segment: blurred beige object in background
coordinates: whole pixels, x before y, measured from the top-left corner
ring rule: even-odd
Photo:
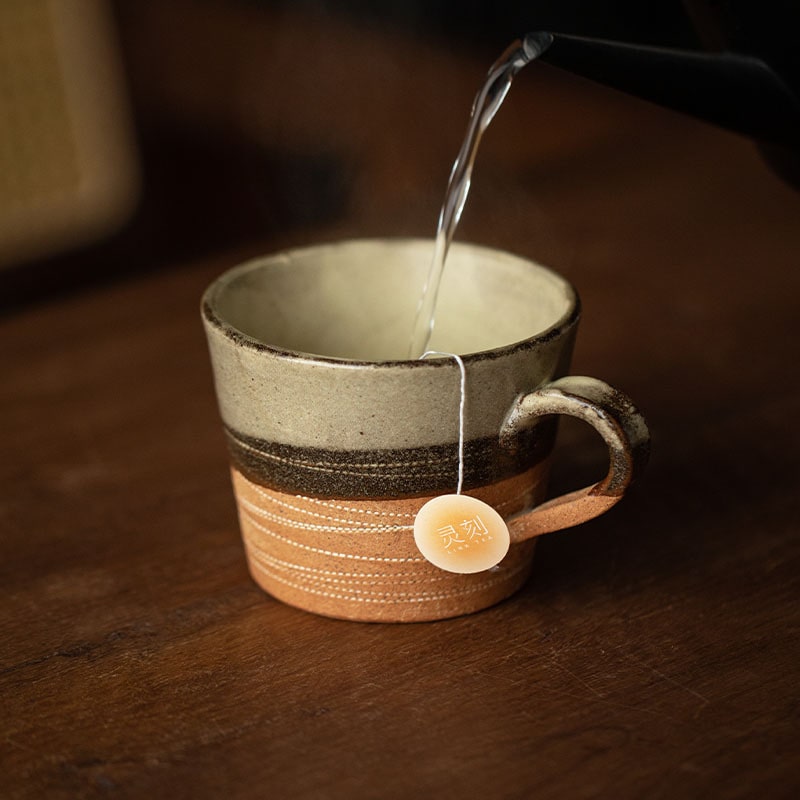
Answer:
[[[47,256],[109,235],[130,217],[138,197],[139,177],[127,99],[113,18],[107,4],[101,0],[4,0],[0,5],[0,268]]]

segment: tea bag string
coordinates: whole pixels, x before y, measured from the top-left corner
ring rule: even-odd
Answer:
[[[424,359],[428,356],[435,355],[454,359],[457,363],[460,371],[459,429],[458,438],[458,474],[456,494],[460,495],[462,492],[464,476],[464,466],[465,460],[464,456],[465,422],[466,378],[465,366],[462,358],[457,354],[431,350],[427,350],[420,356],[420,360]]]

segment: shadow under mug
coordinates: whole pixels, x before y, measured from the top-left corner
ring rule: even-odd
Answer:
[[[226,272],[205,291],[202,307],[221,415],[228,440],[240,525],[251,575],[262,588],[283,602],[324,615],[361,621],[420,621],[446,618],[481,610],[513,594],[529,576],[536,536],[593,519],[616,503],[646,463],[649,439],[645,421],[626,396],[595,378],[566,376],[580,313],[578,297],[567,280],[534,262],[501,251],[457,242],[451,249],[438,302],[431,349],[463,356],[465,383],[463,490],[493,506],[507,520],[512,544],[501,564],[483,572],[457,575],[434,566],[417,549],[413,534],[414,515],[429,498],[457,490],[461,372],[453,358],[406,358],[420,288],[425,282],[432,251],[431,240],[350,240],[256,259]],[[608,475],[596,485],[544,502],[550,458],[559,414],[573,415],[591,424],[607,443],[610,456]]]

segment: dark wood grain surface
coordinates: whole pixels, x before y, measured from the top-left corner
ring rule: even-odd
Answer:
[[[510,249],[553,265],[579,287],[585,310],[573,370],[611,381],[635,398],[653,428],[653,455],[646,479],[607,517],[540,541],[533,576],[519,596],[477,615],[432,624],[366,625],[319,618],[282,605],[259,591],[246,574],[198,309],[200,292],[215,275],[246,256],[287,245],[364,235],[429,234],[473,92],[487,65],[483,59],[384,34],[345,27],[327,37],[320,27],[317,52],[340,54],[338,79],[357,87],[361,64],[344,56],[358,48],[373,55],[366,100],[351,87],[348,113],[341,115],[306,73],[271,80],[277,87],[296,80],[302,111],[270,129],[263,104],[257,135],[282,145],[292,125],[309,153],[328,125],[330,151],[341,160],[347,199],[334,217],[21,308],[0,321],[0,582],[1,796],[11,798],[139,797],[158,798],[789,798],[800,792],[798,745],[798,554],[800,415],[797,343],[800,236],[800,194],[775,176],[749,141],[543,68],[521,75],[486,140],[461,237]],[[604,473],[602,448],[578,425],[562,429],[553,492],[580,485]],[[190,106],[177,65],[155,103]],[[434,101],[418,96],[422,67],[442,70]],[[252,55],[255,75],[271,66]]]

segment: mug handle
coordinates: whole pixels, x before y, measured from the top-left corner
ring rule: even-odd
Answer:
[[[650,438],[646,422],[629,398],[611,386],[597,379],[583,376],[569,376],[554,381],[518,398],[501,426],[500,441],[505,447],[513,447],[518,433],[542,417],[557,414],[569,415],[587,422],[602,436],[609,449],[610,460],[608,474],[599,483],[554,498],[509,520],[508,524],[512,543],[526,540],[547,533],[575,526],[602,514],[619,501],[631,483],[639,476],[647,462]]]

